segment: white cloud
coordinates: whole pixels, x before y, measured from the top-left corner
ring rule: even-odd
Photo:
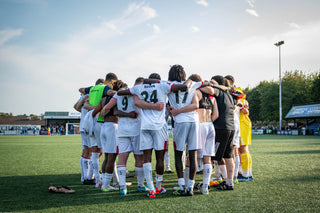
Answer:
[[[287,24],[292,28],[299,29],[301,29],[301,27],[297,24],[293,22],[290,23]]]
[[[207,1],[205,0],[199,0],[195,2],[198,4],[206,7],[209,5]]]
[[[252,9],[246,9],[246,12],[251,15],[257,17],[259,17],[258,13],[254,10]]]
[[[153,29],[154,33],[158,34],[158,33],[162,32],[161,31],[159,26],[154,24],[152,27],[153,27]]]
[[[249,7],[254,8],[254,6],[255,0],[246,0],[246,2],[251,6]]]
[[[0,46],[1,46],[10,40],[21,35],[23,31],[23,29],[7,29],[9,30],[4,30],[0,31]]]
[[[85,52],[96,51],[93,49],[100,47],[104,45],[108,45],[110,39],[123,35],[128,30],[140,24],[144,23],[153,18],[157,17],[157,12],[146,4],[143,2],[138,4],[134,3],[130,4],[124,12],[120,16],[110,20],[102,20],[99,25],[90,27],[81,31],[81,32],[72,35],[70,39],[64,43],[60,44],[59,48],[64,49],[71,55],[75,55],[84,54]],[[158,32],[159,29],[155,29],[153,26],[154,31]]]
[[[198,27],[194,26],[192,26],[191,29],[192,32],[195,33],[200,31],[200,29]]]

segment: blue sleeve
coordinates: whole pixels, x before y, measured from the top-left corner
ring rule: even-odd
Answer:
[[[85,88],[85,94],[89,94],[90,90],[92,86]]]
[[[103,97],[106,97],[107,95],[108,90],[112,89],[111,88],[111,87],[107,85],[108,86],[105,86],[103,94]]]

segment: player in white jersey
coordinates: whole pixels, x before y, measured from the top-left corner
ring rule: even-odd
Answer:
[[[89,97],[88,102],[85,103],[84,107],[90,111],[95,108],[95,106],[99,105],[100,100],[104,97],[108,96],[112,96],[114,92],[112,89],[113,83],[118,80],[116,75],[113,73],[108,73],[105,78],[104,85],[97,85],[93,87],[81,88],[80,87],[79,91],[84,94],[89,94]],[[101,176],[99,172],[99,163],[100,157],[102,153],[102,149],[100,137],[101,127],[103,123],[103,120],[100,115],[98,118],[94,119],[95,124],[94,127],[94,134],[90,135],[90,141],[92,148],[92,152],[91,161],[96,183],[96,188],[101,188]]]
[[[145,109],[141,109],[141,122],[140,145],[140,149],[143,150],[144,156],[144,162],[143,166],[146,179],[149,190],[150,190],[147,196],[151,198],[155,198],[157,193],[158,194],[166,192],[166,189],[162,186],[164,169],[164,154],[167,144],[167,133],[165,115],[165,107],[161,111]],[[184,85],[178,85],[166,83],[157,83],[155,84],[149,84],[137,85],[131,88],[126,91],[119,91],[117,95],[129,95],[129,94],[138,96],[141,99],[147,102],[156,103],[160,102],[164,106],[166,102],[167,96],[171,91],[186,90],[188,86]],[[156,189],[154,186],[152,176],[152,168],[151,163],[152,149],[155,149],[156,155]]]
[[[137,191],[142,192],[149,190],[144,184],[143,158],[143,151],[140,150],[140,133],[141,119],[139,113],[139,109],[135,106],[134,101],[134,97],[130,95],[126,96],[122,96],[114,95],[113,98],[117,100],[117,109],[114,114],[119,116],[119,121],[117,135],[117,142],[119,150],[118,164],[117,169],[119,178],[120,190],[120,195],[126,195],[128,192],[126,184],[126,177],[127,169],[126,165],[130,152],[134,152],[135,164],[135,170],[137,177],[138,186]],[[134,85],[138,85],[143,83],[143,78],[137,78]]]
[[[201,87],[203,83],[201,82],[196,83],[189,80],[190,85],[188,90],[184,91],[172,92],[168,95],[170,106],[170,110],[173,116],[173,119],[175,123],[175,126],[173,134],[173,138],[175,158],[175,163],[178,179],[179,188],[173,193],[176,195],[183,196],[187,195],[192,196],[193,194],[193,189],[196,171],[196,161],[197,149],[200,149],[199,134],[199,119],[196,110],[198,107],[197,100],[192,101],[194,97],[194,93],[196,89]],[[169,71],[169,77],[168,79],[170,83],[180,84],[184,82],[186,77],[184,69],[181,65],[173,65]],[[182,156],[185,149],[186,143],[188,148],[188,162],[185,171],[185,179],[183,176],[183,169]]]
[[[82,94],[80,98],[76,103],[74,106],[74,109],[80,112],[81,112],[80,123],[80,133],[82,141],[82,151],[83,149],[82,155],[80,159],[81,176],[82,178],[81,179],[84,184],[90,185],[94,184],[94,180],[92,178],[92,169],[90,165],[91,163],[91,159],[90,161],[91,155],[91,147],[88,133],[84,131],[84,119],[88,111],[88,110],[84,108],[84,104],[88,99],[88,95],[86,95]],[[96,85],[105,83],[103,79],[98,79],[95,84]]]
[[[110,185],[111,180],[113,177],[114,183],[118,184],[119,181],[115,167],[115,161],[118,154],[117,144],[116,140],[116,136],[118,127],[118,117],[114,113],[114,108],[110,108],[112,109],[106,114],[102,115],[104,122],[101,128],[100,138],[103,151],[105,155],[104,161],[102,165],[102,182],[101,191],[107,192],[116,190],[118,189]],[[94,112],[93,110],[92,116],[94,116],[102,110],[104,106],[108,104],[112,98],[110,95],[101,99],[100,104],[96,106]],[[113,92],[117,91],[121,88],[127,87],[127,85],[120,80],[117,80],[113,85]]]

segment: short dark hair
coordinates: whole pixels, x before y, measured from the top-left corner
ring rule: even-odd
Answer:
[[[233,76],[229,75],[228,75],[224,77],[226,78],[226,79],[230,81],[231,84],[234,84],[235,81]]]
[[[95,85],[104,84],[104,80],[100,78],[100,79],[97,80],[95,84]]]
[[[118,80],[118,78],[116,74],[112,73],[108,73],[107,75],[106,73],[106,77],[105,80],[107,81],[114,80]]]
[[[228,86],[227,83],[227,81],[224,77],[220,75],[215,75],[217,76],[214,76],[210,79],[214,80],[220,85]]]
[[[144,79],[143,77],[138,77],[135,81],[135,85],[138,84],[142,84]]]
[[[156,79],[161,80],[161,78],[159,74],[157,73],[153,73],[151,74],[150,74],[148,78],[151,79]]]
[[[190,75],[188,79],[192,80],[193,81],[198,82],[202,81],[202,77],[201,79],[200,75],[196,74],[191,74],[193,75]]]
[[[121,88],[123,88],[127,87],[127,84],[120,80],[117,80],[117,81],[113,83],[113,90],[117,91]]]
[[[186,75],[184,69],[181,65],[176,64],[176,65],[171,66],[170,71],[169,69],[168,80],[171,81],[179,81],[177,82],[185,81],[186,77]]]

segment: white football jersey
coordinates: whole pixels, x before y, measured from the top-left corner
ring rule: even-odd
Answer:
[[[167,96],[170,92],[172,87],[172,84],[166,83],[160,82],[162,83],[158,83],[149,85],[150,84],[137,85],[129,89],[129,92],[134,95],[136,95],[141,99],[145,100],[147,102],[152,103],[163,102],[164,106],[163,110],[160,111],[148,109],[141,109],[141,129],[144,130],[160,130],[166,122],[165,118],[166,102]]]
[[[170,106],[179,109],[186,106],[191,104],[196,89],[200,88],[202,86],[203,82],[193,82],[193,80],[188,90],[184,91],[172,92],[168,95]],[[175,116],[173,116],[174,121],[178,123],[185,122],[194,122],[199,120],[198,115],[198,114],[195,109],[194,111],[190,112],[181,113]],[[180,84],[184,82],[170,82],[175,84],[179,83]]]
[[[81,111],[80,124],[79,129],[80,131],[84,131],[83,128],[84,119],[88,111],[88,110],[83,107],[85,106],[82,106]],[[83,99],[86,95],[83,94],[78,101],[78,103],[83,100]]]
[[[119,117],[118,124],[117,137],[129,137],[136,136],[140,134],[140,127],[141,119],[140,117],[138,108],[134,105],[134,97],[130,95],[123,96],[119,96],[116,94],[112,97],[116,99],[117,99],[117,106],[118,110],[127,113],[134,111],[138,114],[138,117],[136,118],[123,117]]]

